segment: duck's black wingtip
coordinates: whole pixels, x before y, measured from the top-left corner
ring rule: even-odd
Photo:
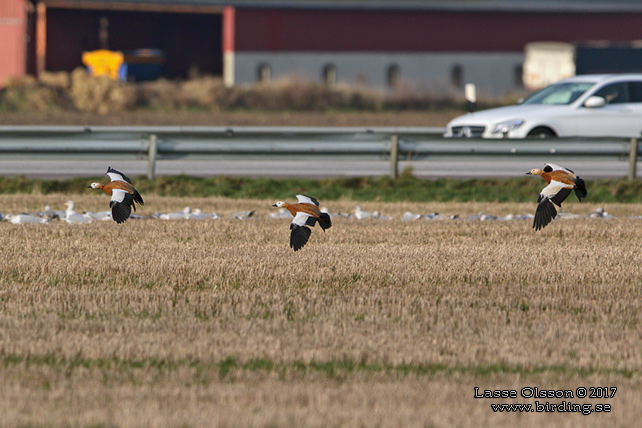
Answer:
[[[291,223],[290,227],[291,229],[290,246],[295,252],[303,248],[306,244],[311,234],[311,229],[306,226],[301,226]]]
[[[320,227],[324,230],[329,229],[332,225],[331,219],[328,213],[321,213],[319,217],[319,223]]]
[[[537,231],[542,229],[546,226],[557,216],[557,212],[554,205],[549,198],[545,197],[541,197],[534,218],[533,224],[533,228]]]
[[[576,177],[574,190],[577,197],[580,202],[584,198],[586,198],[588,193],[586,187],[584,180],[579,177]]]
[[[110,206],[113,220],[120,224],[126,221],[130,217],[131,213],[131,207],[126,204],[114,201],[110,201]]]

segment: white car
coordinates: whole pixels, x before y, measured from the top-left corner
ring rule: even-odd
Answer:
[[[497,108],[465,114],[450,121],[447,125],[444,137],[454,138],[463,137],[499,138],[554,137],[611,137],[640,138],[642,130],[642,74],[610,74],[606,75],[581,75],[561,80],[530,95],[517,105]]]

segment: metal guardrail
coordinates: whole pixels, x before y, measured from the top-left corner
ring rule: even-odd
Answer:
[[[398,159],[422,159],[440,156],[529,156],[552,154],[564,156],[613,156],[629,158],[629,179],[635,178],[639,147],[637,139],[610,138],[593,138],[514,140],[443,139],[444,129],[439,127],[220,127],[136,126],[120,127],[90,126],[0,126],[0,152],[1,156],[37,156],[49,158],[57,156],[146,156],[148,160],[148,178],[154,179],[156,160],[161,159],[175,159],[189,157],[214,157],[260,155],[298,156],[323,155],[328,156],[385,157],[390,159],[390,176],[398,177]]]

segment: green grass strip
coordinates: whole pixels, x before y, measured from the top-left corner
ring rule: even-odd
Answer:
[[[290,194],[307,193],[325,201],[343,199],[363,201],[414,202],[533,202],[545,184],[542,180],[532,177],[508,179],[446,179],[428,180],[415,178],[409,171],[395,181],[387,176],[360,178],[286,179],[232,177],[220,177],[202,178],[186,176],[167,176],[151,181],[144,177],[138,177],[133,181],[140,193],[150,195],[200,197],[216,196],[243,199],[282,199]],[[46,194],[55,193],[80,194],[88,192],[87,184],[93,181],[105,180],[105,177],[77,178],[66,180],[40,180],[21,177],[0,177],[0,194]],[[642,180],[633,181],[606,179],[602,180],[587,180],[588,195],[586,203],[642,203]]]
[[[149,369],[169,372],[181,368],[189,367],[201,375],[205,373],[217,374],[223,380],[236,370],[255,372],[308,372],[325,374],[330,379],[341,379],[355,373],[383,373],[403,377],[407,376],[460,375],[464,374],[479,377],[506,374],[533,375],[552,373],[569,376],[589,377],[595,375],[613,375],[628,378],[639,375],[642,371],[638,370],[599,368],[578,368],[559,365],[548,365],[532,367],[512,366],[500,364],[469,366],[452,366],[441,364],[420,364],[404,363],[396,365],[390,364],[361,362],[348,359],[303,362],[305,361],[281,362],[263,358],[257,358],[246,360],[232,356],[216,362],[208,362],[197,360],[170,360],[153,358],[138,360],[120,359],[115,357],[108,359],[89,359],[80,357],[72,359],[68,359],[50,355],[39,356],[35,355],[23,356],[6,354],[0,357],[1,364],[6,368],[13,365],[36,366],[43,366],[66,371],[76,368],[95,369],[136,370]]]

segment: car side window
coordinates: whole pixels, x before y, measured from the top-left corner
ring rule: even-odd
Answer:
[[[625,103],[629,102],[628,82],[619,82],[607,85],[597,91],[594,95],[602,97],[606,100],[606,104],[612,104]]]
[[[635,81],[629,83],[630,95],[630,102],[635,103],[642,103],[642,81]]]

